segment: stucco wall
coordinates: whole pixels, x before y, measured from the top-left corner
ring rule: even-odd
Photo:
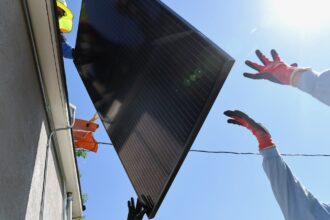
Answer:
[[[47,125],[39,82],[24,16],[23,8],[20,1],[6,0],[0,0],[0,107],[0,138],[1,142],[0,147],[0,219],[12,220],[29,219],[38,219],[40,209],[42,182],[47,135],[46,126]],[[44,212],[45,219],[62,219],[63,213],[63,197],[62,186],[59,173],[54,159],[54,155],[52,152],[49,157],[46,192],[45,208],[52,209],[52,212]]]
[[[53,149],[50,155],[49,154],[49,159],[47,173],[46,189],[43,216],[45,220],[47,219],[51,219],[58,220],[63,219],[64,209],[63,210],[64,205],[64,201],[63,200],[64,196],[62,188],[62,182],[58,167],[56,165],[55,155]]]

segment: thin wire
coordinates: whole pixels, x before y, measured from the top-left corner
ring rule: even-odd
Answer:
[[[97,142],[97,144],[104,145],[109,145],[113,146],[113,144],[108,142]]]
[[[226,151],[217,151],[205,150],[195,149],[191,149],[190,152],[200,153],[213,154],[223,154],[242,155],[249,155],[258,156],[262,155],[260,153],[250,152],[244,152]],[[330,157],[330,154],[313,154],[295,153],[282,153],[279,155],[283,156],[300,157]],[[97,144],[104,145],[109,145],[113,146],[113,144],[109,142],[97,142]]]
[[[215,151],[203,150],[193,149],[189,151],[192,152],[202,153],[215,154],[227,154],[242,155],[261,155],[260,153],[246,152],[241,152],[225,151]]]
[[[225,154],[242,155],[253,155],[258,156],[262,155],[260,153],[248,152],[243,152],[225,151],[215,151],[203,150],[193,149],[189,151],[192,152],[202,153],[213,154]],[[284,156],[288,156],[305,157],[330,157],[330,154],[312,154],[294,153],[282,153],[279,155]]]

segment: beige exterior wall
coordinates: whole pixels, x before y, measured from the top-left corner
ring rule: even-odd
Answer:
[[[48,127],[43,99],[39,80],[24,13],[22,5],[22,1],[0,0],[0,7],[0,125],[0,219],[11,220],[31,219],[35,220],[39,219],[40,208],[42,197],[43,174],[45,165],[45,157],[48,133],[47,130]],[[48,160],[48,167],[44,206],[44,219],[51,220],[58,220],[63,219],[64,211],[64,190],[62,177],[53,148],[50,152]]]

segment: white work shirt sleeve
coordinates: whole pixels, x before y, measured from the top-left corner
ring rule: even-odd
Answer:
[[[319,75],[312,71],[313,70],[309,70],[302,73],[301,77],[295,86],[296,87],[301,90],[307,93],[308,93],[320,101],[330,106],[330,70],[325,71]]]
[[[286,220],[330,220],[330,206],[320,203],[293,175],[289,167],[284,161],[280,155],[275,147],[267,149],[260,151],[263,156],[263,168],[267,175],[271,185],[273,192],[278,203]]]

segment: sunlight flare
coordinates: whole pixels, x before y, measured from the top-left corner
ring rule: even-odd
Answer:
[[[293,28],[310,29],[316,29],[321,27],[329,22],[330,16],[329,10],[330,6],[330,0],[278,0],[273,2],[273,7],[277,15],[277,16],[283,25],[287,25]]]

